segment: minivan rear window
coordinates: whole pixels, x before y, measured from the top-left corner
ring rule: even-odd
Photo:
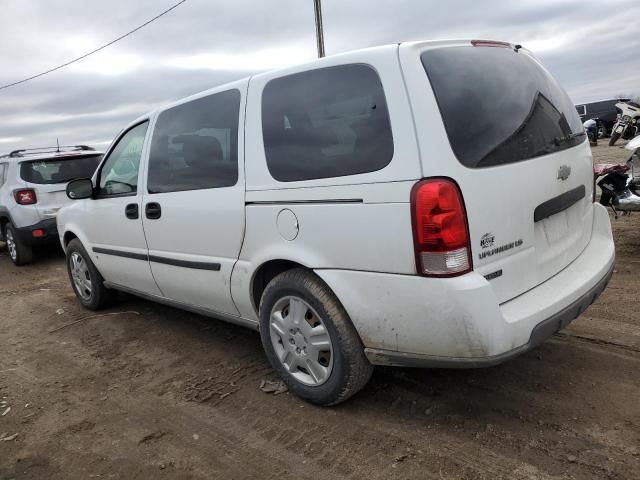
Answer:
[[[312,70],[277,78],[269,82],[264,89],[262,100],[262,126],[267,165],[272,177],[279,181],[286,182],[338,177],[373,172],[386,167],[391,161],[394,149],[388,110],[383,88],[377,73],[372,67],[362,64],[351,64]]]
[[[66,158],[61,158],[40,160],[25,162],[21,163],[20,170],[21,178],[26,182],[34,184],[55,184],[66,183],[75,179],[88,178],[92,177],[102,158],[101,154],[97,155],[77,156]]]
[[[461,46],[431,49],[422,53],[421,60],[433,88],[450,143],[459,161],[467,167],[476,168],[507,164],[538,157],[570,148],[585,140],[584,130],[576,109],[566,93],[549,72],[527,53],[509,48]]]

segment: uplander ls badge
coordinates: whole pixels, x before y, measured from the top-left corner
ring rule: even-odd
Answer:
[[[571,173],[571,167],[567,165],[561,165],[558,171],[557,178],[559,180],[560,180],[564,181],[568,179]]]
[[[495,241],[495,236],[491,233],[485,233],[481,238],[481,248],[485,249],[493,246]]]
[[[506,244],[493,248],[489,250],[485,250],[481,251],[478,255],[479,259],[483,259],[487,257],[490,257],[494,255],[500,254],[508,250],[520,247],[524,243],[522,239],[518,239],[518,240],[510,242]]]

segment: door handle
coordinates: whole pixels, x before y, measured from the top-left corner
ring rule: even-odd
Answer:
[[[145,213],[147,218],[152,220],[159,219],[161,216],[161,208],[160,204],[155,202],[151,202],[146,205],[145,209]]]
[[[139,209],[138,204],[130,204],[125,207],[125,214],[128,219],[138,219],[139,217]]]

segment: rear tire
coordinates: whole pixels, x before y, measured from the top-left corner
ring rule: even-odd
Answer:
[[[614,146],[618,139],[620,138],[621,134],[613,131],[611,137],[609,141],[609,146]]]
[[[27,265],[33,261],[33,252],[32,248],[22,242],[17,233],[15,227],[10,223],[6,223],[4,235],[6,241],[10,259],[17,266]]]
[[[263,347],[272,366],[279,374],[292,392],[308,402],[328,406],[339,404],[354,395],[364,387],[372,375],[373,367],[366,358],[363,345],[346,312],[335,295],[324,282],[311,271],[300,268],[287,271],[277,276],[267,285],[260,303],[260,331]]]
[[[84,307],[90,310],[101,310],[111,305],[114,301],[116,296],[116,292],[105,287],[103,278],[94,265],[82,244],[78,239],[73,239],[69,243],[66,249],[66,259],[67,269],[71,285],[78,300]]]

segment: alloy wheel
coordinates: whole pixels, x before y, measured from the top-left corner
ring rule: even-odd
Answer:
[[[93,287],[89,270],[87,263],[81,254],[77,252],[72,252],[70,259],[70,266],[71,274],[76,291],[81,298],[86,301],[90,301],[91,299]]]
[[[6,231],[6,235],[5,235],[8,251],[11,259],[15,262],[17,259],[17,248],[13,234],[11,230],[7,229]]]

